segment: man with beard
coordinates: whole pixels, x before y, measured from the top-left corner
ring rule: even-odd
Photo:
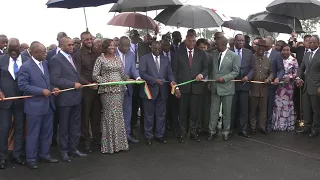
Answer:
[[[8,44],[8,40],[7,36],[2,34],[1,36],[0,34],[0,55],[3,55],[4,53],[5,47],[6,49]]]
[[[8,154],[8,140],[9,132],[11,128],[12,120],[12,116],[14,116],[14,143],[13,158],[18,164],[23,165],[25,164],[24,160],[20,157],[23,150],[24,145],[24,139],[23,135],[24,129],[24,99],[10,100],[3,101],[5,97],[11,97],[22,96],[23,94],[19,89],[17,84],[18,74],[19,70],[23,63],[27,61],[29,58],[20,55],[20,44],[18,39],[13,38],[8,41],[8,54],[0,56],[0,115],[1,119],[0,128],[0,169],[6,169],[6,162]]]
[[[100,129],[101,107],[101,103],[100,98],[98,94],[97,86],[93,86],[88,88],[84,88],[82,91],[82,99],[81,122],[82,120],[81,127],[81,132],[83,140],[84,140],[85,148],[84,148],[86,152],[92,152],[90,147],[91,143],[90,134],[90,128],[89,124],[91,125],[91,129],[93,138],[96,143],[100,143]],[[76,65],[78,71],[80,75],[81,81],[85,84],[90,84],[95,83],[92,78],[93,67],[97,58],[100,56],[100,53],[94,50],[92,36],[90,32],[83,32],[80,36],[82,45],[80,49],[74,56],[74,61]]]

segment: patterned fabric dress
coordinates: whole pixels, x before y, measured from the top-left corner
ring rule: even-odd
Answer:
[[[276,92],[275,103],[273,114],[272,123],[272,129],[275,131],[290,131],[295,129],[294,104],[293,100],[294,88],[294,84],[293,80],[295,79],[298,69],[298,63],[296,59],[291,56],[286,60],[283,60],[285,70],[285,74],[284,78],[290,77],[290,83],[286,83],[279,86]]]
[[[98,94],[101,94],[102,109],[101,126],[102,137],[101,140],[101,153],[112,153],[130,149],[129,148],[125,128],[123,112],[123,103],[124,93],[126,89],[126,85],[115,85],[113,86],[99,86]],[[103,83],[113,81],[126,81],[127,79],[126,75],[124,74],[123,65],[119,57],[116,57],[116,60],[109,60],[105,58],[103,53],[97,60],[94,66],[93,75],[93,79],[99,83]]]

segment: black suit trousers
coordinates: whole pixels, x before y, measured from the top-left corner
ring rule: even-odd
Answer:
[[[310,95],[306,92],[304,92],[302,96],[303,106],[303,113],[304,123],[306,127],[310,127],[312,131],[319,131],[320,110],[320,97],[316,95]]]
[[[140,120],[140,128],[143,133],[144,131],[144,109],[142,104],[143,102],[142,98],[140,98],[139,93],[140,93],[140,89],[143,88],[144,85],[142,84],[134,84],[133,87],[132,105],[132,111],[131,124],[134,125],[138,122],[138,116],[137,114],[140,107],[140,115],[141,113]]]
[[[179,121],[181,130],[180,135],[182,136],[186,136],[188,131],[190,131],[191,135],[196,135],[196,131],[198,124],[198,113],[197,115],[199,102],[201,99],[201,95],[197,94],[194,94],[190,92],[191,93],[183,93],[180,98],[179,103],[180,114]]]
[[[239,132],[246,131],[248,126],[249,116],[248,118],[249,112],[249,92],[247,91],[236,91],[233,98],[232,108],[231,123],[231,128],[232,130],[236,130]]]

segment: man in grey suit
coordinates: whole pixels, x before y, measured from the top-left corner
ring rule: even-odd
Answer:
[[[211,60],[209,62],[209,79],[213,79],[217,82],[212,82],[211,87],[212,94],[211,95],[211,114],[209,124],[209,128],[210,134],[208,138],[209,142],[217,135],[216,128],[218,121],[220,108],[220,104],[222,103],[223,111],[223,123],[224,127],[223,132],[223,138],[226,142],[230,137],[230,132],[231,112],[233,95],[235,94],[235,83],[231,81],[239,75],[240,63],[240,57],[236,54],[227,48],[228,39],[224,37],[217,40],[217,50],[212,52]]]
[[[304,79],[303,94],[302,93],[303,113],[304,119],[306,124],[305,128],[309,130],[310,127],[311,131],[308,137],[312,138],[318,136],[319,136],[319,128],[320,110],[319,112],[320,106],[320,80],[319,82],[320,76],[320,61],[319,40],[319,36],[312,36],[309,41],[310,45],[311,52],[308,52],[304,57],[297,75],[297,85],[301,87],[303,82],[302,79]]]
[[[230,50],[236,53],[240,58],[240,72],[236,79],[237,80],[241,80],[241,82],[235,82],[235,94],[233,98],[232,112],[231,121],[231,130],[237,130],[239,133],[239,135],[247,138],[249,137],[247,133],[249,106],[249,92],[251,85],[248,81],[251,81],[255,73],[255,60],[254,62],[252,51],[248,49],[244,48],[245,38],[242,34],[235,35],[235,46],[230,48]]]
[[[21,55],[26,57],[31,58],[32,56],[30,52],[30,48],[26,49],[25,50],[21,52]],[[30,46],[30,47],[34,45],[35,44],[40,43],[37,41],[33,41]]]

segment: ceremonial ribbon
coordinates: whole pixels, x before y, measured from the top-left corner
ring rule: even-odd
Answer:
[[[118,85],[135,84],[140,84],[144,83],[144,91],[148,99],[152,99],[152,97],[147,84],[145,81],[120,81],[116,82],[109,82],[97,84],[93,83],[94,84],[83,85],[83,87],[87,87],[98,86],[114,85]],[[9,100],[24,99],[33,97],[35,96],[18,96],[16,97],[12,97],[4,98],[3,101]],[[67,88],[69,89],[60,90],[60,92],[64,92],[74,90],[77,88]],[[52,94],[54,93],[53,91]]]

